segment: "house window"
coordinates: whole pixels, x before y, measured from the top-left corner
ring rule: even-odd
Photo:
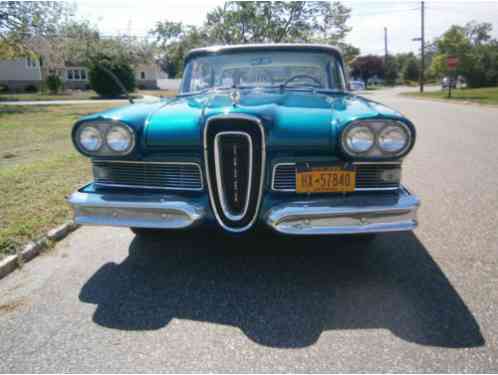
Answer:
[[[87,74],[85,69],[68,69],[67,72],[67,80],[72,80],[76,81],[87,80]]]
[[[140,79],[145,80],[146,77],[145,72],[141,71],[143,72],[140,72]]]
[[[38,64],[36,59],[32,59],[31,57],[27,57],[26,60],[26,66],[29,68],[37,68],[38,66]]]

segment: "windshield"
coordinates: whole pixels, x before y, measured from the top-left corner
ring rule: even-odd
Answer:
[[[284,84],[289,88],[313,87],[314,88],[343,90],[345,86],[341,63],[334,56],[326,53],[302,52],[247,52],[220,54],[195,58],[188,63],[185,69],[184,77],[181,87],[181,93],[196,92],[208,89],[234,87],[272,87]]]

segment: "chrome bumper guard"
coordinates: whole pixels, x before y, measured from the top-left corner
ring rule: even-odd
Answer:
[[[266,223],[276,231],[285,234],[296,235],[354,234],[383,232],[406,231],[415,229],[417,225],[416,213],[421,201],[403,186],[396,194],[384,196],[378,193],[359,196],[340,196],[332,198],[324,198],[312,200],[304,200],[281,204],[270,209],[265,216]]]
[[[194,204],[184,198],[173,195],[139,195],[108,193],[87,193],[78,190],[70,196],[67,200],[74,210],[74,220],[76,224],[118,226],[169,229],[177,229],[190,227],[199,222],[205,215],[204,208]]]

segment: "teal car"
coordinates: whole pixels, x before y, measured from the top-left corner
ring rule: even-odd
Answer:
[[[71,195],[68,200],[74,209],[75,223],[82,224],[130,227],[136,234],[159,229],[188,229],[203,224],[213,224],[226,232],[241,233],[263,224],[284,235],[370,234],[415,229],[419,199],[401,183],[402,161],[414,146],[416,131],[411,121],[393,109],[349,92],[344,63],[339,50],[327,45],[292,44],[261,44],[203,48],[193,50],[186,56],[184,74],[177,96],[152,103],[134,104],[81,118],[73,127],[72,140],[77,150],[91,160],[94,180]]]

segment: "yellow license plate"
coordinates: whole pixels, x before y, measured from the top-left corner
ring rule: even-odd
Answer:
[[[301,193],[316,193],[339,192],[352,192],[355,190],[356,172],[353,170],[345,170],[338,167],[323,167],[321,168],[314,168],[310,170],[297,171],[296,176],[296,192]]]

